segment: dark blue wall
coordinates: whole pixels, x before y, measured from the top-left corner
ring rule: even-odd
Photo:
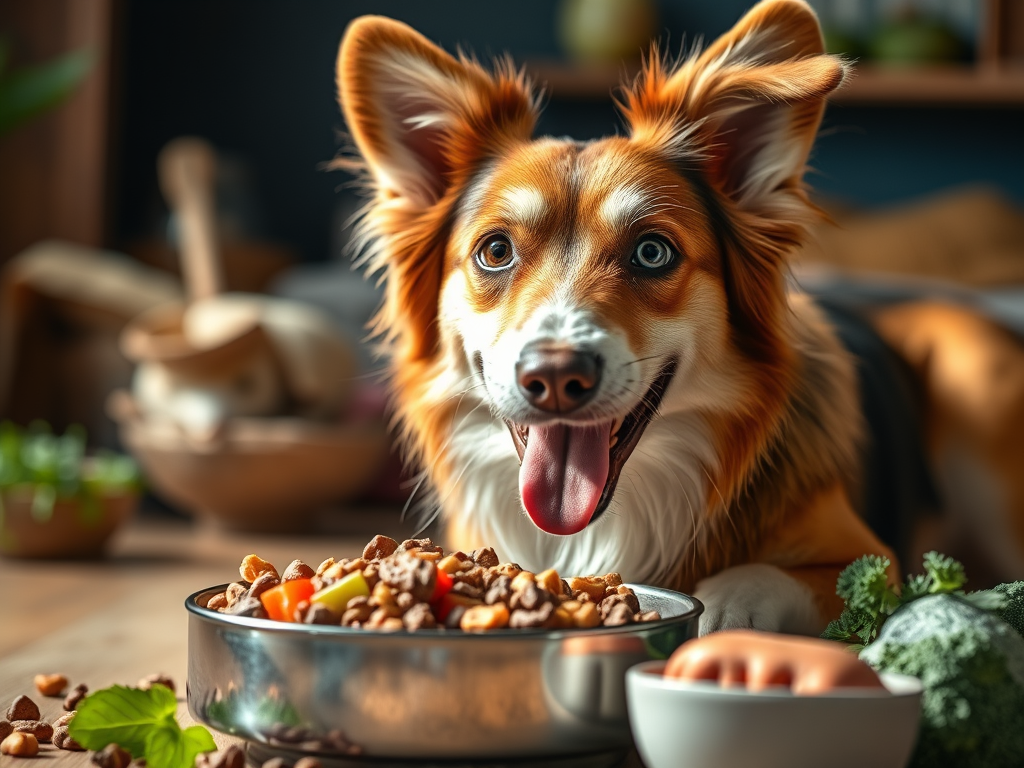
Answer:
[[[337,152],[342,125],[335,99],[333,68],[338,43],[347,21],[364,13],[379,13],[402,19],[451,50],[460,45],[484,57],[509,51],[517,58],[558,55],[553,0],[518,0],[510,4],[462,0],[305,0],[287,3],[262,0],[135,0],[128,4],[120,119],[117,232],[121,239],[153,232],[161,207],[153,169],[157,151],[169,138],[186,133],[202,135],[250,162],[265,215],[260,223],[265,234],[293,245],[308,260],[329,258],[333,209],[344,194],[345,175],[320,169]],[[811,181],[821,193],[861,205],[885,204],[957,184],[981,181],[995,184],[1024,204],[1024,110],[831,107],[813,159],[816,172]],[[701,34],[707,39],[723,32],[751,3],[746,0],[661,0],[661,14],[670,48]],[[591,102],[550,102],[540,127],[543,132],[585,138],[610,133],[618,125],[610,99]]]

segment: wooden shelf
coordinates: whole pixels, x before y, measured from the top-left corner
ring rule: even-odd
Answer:
[[[1024,68],[999,68],[987,66],[948,66],[906,69],[863,66],[857,66],[850,81],[832,97],[831,102],[844,105],[887,106],[1002,107],[1024,108]],[[630,81],[638,71],[638,64],[602,65],[579,65],[550,60],[535,60],[527,63],[526,69],[538,85],[544,87],[550,97],[567,100],[593,100],[610,98],[621,83]]]
[[[893,68],[876,68],[865,65],[856,68],[853,76],[830,100],[837,104],[891,106],[1003,107],[1024,108],[1024,69],[999,69],[986,67],[954,66],[905,69]]]
[[[583,100],[609,99],[621,84],[630,82],[639,71],[639,63],[603,64],[574,64],[552,59],[537,59],[526,62],[526,70],[536,86],[543,87],[547,96],[562,99]]]

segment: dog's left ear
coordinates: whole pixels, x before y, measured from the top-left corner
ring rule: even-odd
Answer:
[[[742,209],[755,213],[772,214],[793,201],[785,192],[799,188],[808,155],[824,109],[826,96],[843,82],[847,66],[842,59],[824,53],[822,35],[814,12],[801,0],[763,0],[698,57],[688,59],[674,70],[667,70],[655,54],[623,105],[633,138],[670,153],[683,162],[691,160],[709,170],[713,183]]]
[[[337,62],[339,96],[349,129],[381,193],[387,198],[399,198],[417,208],[426,208],[438,200],[462,172],[467,172],[482,159],[510,142],[530,140],[536,118],[536,107],[528,84],[508,66],[500,67],[493,76],[472,60],[453,57],[403,23],[379,16],[363,16],[350,23],[342,41]]]

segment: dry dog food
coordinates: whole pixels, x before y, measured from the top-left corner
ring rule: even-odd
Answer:
[[[81,683],[76,685],[66,697],[63,703],[63,709],[68,712],[72,712],[76,709],[78,704],[88,693],[88,686]]]
[[[5,712],[6,719],[0,720],[0,739],[3,745],[3,754],[15,757],[33,757],[39,753],[42,745],[51,744],[58,749],[70,751],[85,751],[69,734],[67,725],[75,715],[75,711],[67,712],[51,724],[43,719],[38,705],[26,695],[18,695]],[[36,686],[44,695],[57,696],[67,687],[67,679],[59,675],[37,675],[34,680]],[[85,690],[84,684],[77,687]]]
[[[0,753],[7,755],[18,757],[31,757],[36,755],[39,750],[39,745],[36,737],[28,733],[14,732],[9,735],[0,742]]]
[[[56,674],[40,674],[35,676],[34,683],[38,691],[44,696],[50,697],[61,696],[64,692],[68,684],[68,680],[64,675]]]
[[[641,612],[638,599],[617,573],[562,579],[553,568],[534,574],[513,563],[501,563],[491,547],[479,549],[468,554],[458,551],[447,554],[429,539],[411,539],[400,543],[379,534],[366,545],[361,557],[336,561],[331,557],[315,569],[296,559],[281,572],[254,553],[245,557],[238,570],[242,578],[208,600],[205,607],[228,614],[311,624],[338,625],[388,631],[440,628],[479,632],[505,628],[543,628],[556,629],[613,626],[661,619],[657,612]]]
[[[90,761],[101,768],[128,768],[132,761],[132,756],[119,745],[115,743],[111,743],[98,752],[94,752],[90,757]]]

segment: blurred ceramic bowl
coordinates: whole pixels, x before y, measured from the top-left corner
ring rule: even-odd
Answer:
[[[102,555],[109,540],[117,529],[135,513],[139,495],[134,492],[105,494],[88,506],[79,498],[57,499],[53,504],[52,511],[43,516],[33,512],[33,489],[29,488],[6,490],[0,499],[2,510],[0,517],[0,554],[12,557],[35,558],[90,558]]]
[[[122,439],[140,465],[150,487],[182,509],[232,529],[269,532],[299,530],[317,512],[328,505],[349,500],[377,478],[387,456],[389,444],[385,424],[376,420],[350,424],[332,424],[297,418],[235,418],[227,421],[215,440],[197,442],[170,424],[146,419],[125,409],[117,413]]]
[[[626,682],[629,719],[639,751],[647,768],[819,768],[826,765],[832,768],[903,768],[909,760],[917,736],[922,688],[919,679],[903,675],[881,674],[884,689],[838,688],[824,695],[798,696],[783,687],[754,693],[740,687],[724,688],[713,682],[693,682],[663,677],[665,661],[641,663],[627,671]]]

